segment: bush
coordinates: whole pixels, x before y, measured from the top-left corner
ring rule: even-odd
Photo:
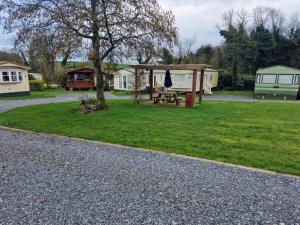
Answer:
[[[66,76],[60,76],[57,81],[57,82],[61,87],[65,88],[67,85],[68,77]]]
[[[226,87],[231,87],[232,85],[232,77],[228,72],[224,70],[220,70],[219,75],[219,87],[220,89],[224,89]]]
[[[238,81],[237,86],[238,90],[254,90],[255,84],[255,76],[251,75],[239,75],[238,77]],[[232,82],[232,78],[231,74],[226,71],[221,71],[219,75],[219,89],[223,89],[230,90],[230,89],[234,90]]]
[[[36,80],[36,79],[32,74],[28,74],[29,81],[30,80]]]
[[[237,84],[237,88],[239,91],[244,90],[245,90],[245,86],[243,81],[238,81]]]
[[[97,100],[93,98],[88,98],[86,101],[86,103],[92,105],[96,105]]]
[[[63,69],[58,69],[57,71],[56,69],[54,76],[55,78],[55,82],[59,85],[64,88],[67,86],[68,76],[69,75],[66,75]]]
[[[43,91],[44,87],[44,82],[41,80],[31,80],[29,81],[30,87],[30,91]]]
[[[256,80],[255,76],[251,75],[245,75],[241,76],[241,81],[243,81],[244,89],[245,90],[254,90],[255,86],[255,78]]]

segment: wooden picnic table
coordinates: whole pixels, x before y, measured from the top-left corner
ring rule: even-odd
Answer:
[[[167,103],[176,103],[177,107],[179,105],[180,101],[180,100],[176,92],[159,92],[158,95],[153,97],[154,103],[155,104],[160,104],[160,102]]]

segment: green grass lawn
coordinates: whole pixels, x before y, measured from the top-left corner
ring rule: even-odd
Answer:
[[[254,93],[253,91],[245,90],[241,91],[237,91],[221,90],[212,91],[215,92],[213,93],[217,95],[236,96],[244,96],[253,97]]]
[[[192,109],[160,107],[149,105],[135,105],[129,101],[109,101],[110,111],[86,114],[78,113],[78,103],[62,103],[21,108],[0,114],[0,125],[36,131],[107,142],[139,147],[192,156],[266,169],[291,174],[300,175],[300,105],[285,103],[252,103],[230,102],[205,102],[199,107]]]

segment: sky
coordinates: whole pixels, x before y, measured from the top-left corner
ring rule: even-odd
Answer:
[[[217,26],[222,23],[222,15],[227,11],[231,9],[251,9],[260,6],[275,7],[273,8],[281,9],[284,14],[290,16],[296,13],[300,15],[300,0],[158,0],[163,9],[172,10],[176,18],[176,26],[178,27],[180,36],[182,40],[192,39],[195,35],[196,42],[194,47],[200,47],[201,45],[208,44],[217,45],[221,43],[222,39],[218,33]],[[12,48],[14,37],[12,34],[4,34],[0,24],[0,49],[8,49]]]
[[[284,14],[288,16],[291,16],[296,13],[300,15],[300,0],[158,0],[161,5],[164,9],[171,9],[175,15],[176,19],[176,24],[178,28],[181,39],[192,39],[195,34],[196,36],[196,47],[206,44],[218,45],[222,42],[222,38],[219,34],[217,27],[217,25],[222,24],[222,20],[223,14],[231,9],[239,10],[241,9],[250,10],[258,6],[267,7],[272,7],[277,9],[281,9]]]

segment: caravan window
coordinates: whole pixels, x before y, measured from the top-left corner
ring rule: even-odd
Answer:
[[[260,83],[261,75],[257,75],[256,82],[258,85]]]
[[[123,76],[123,88],[126,89],[127,89],[127,77],[125,76]]]
[[[192,83],[193,77],[192,75],[188,75],[188,83]]]
[[[279,75],[278,84],[282,84],[291,85],[293,84],[293,77],[295,76],[291,75]]]
[[[18,72],[18,78],[20,82],[23,81],[23,73],[22,72]]]
[[[18,81],[17,80],[17,74],[14,70],[12,73],[11,71],[11,80],[14,82]]]
[[[10,77],[8,73],[9,72],[2,72],[2,81],[5,82],[9,82],[10,81]]]
[[[298,85],[300,85],[300,75],[297,75],[295,80],[295,84]]]
[[[84,80],[88,79],[88,75],[84,74],[75,74],[75,80],[81,81],[79,80]]]
[[[174,80],[177,84],[178,81],[178,83],[185,82],[186,78],[186,76],[184,75],[178,75],[180,74],[174,76]]]
[[[276,75],[264,75],[261,77],[263,77],[262,79],[262,83],[265,84],[275,84],[276,82]]]

